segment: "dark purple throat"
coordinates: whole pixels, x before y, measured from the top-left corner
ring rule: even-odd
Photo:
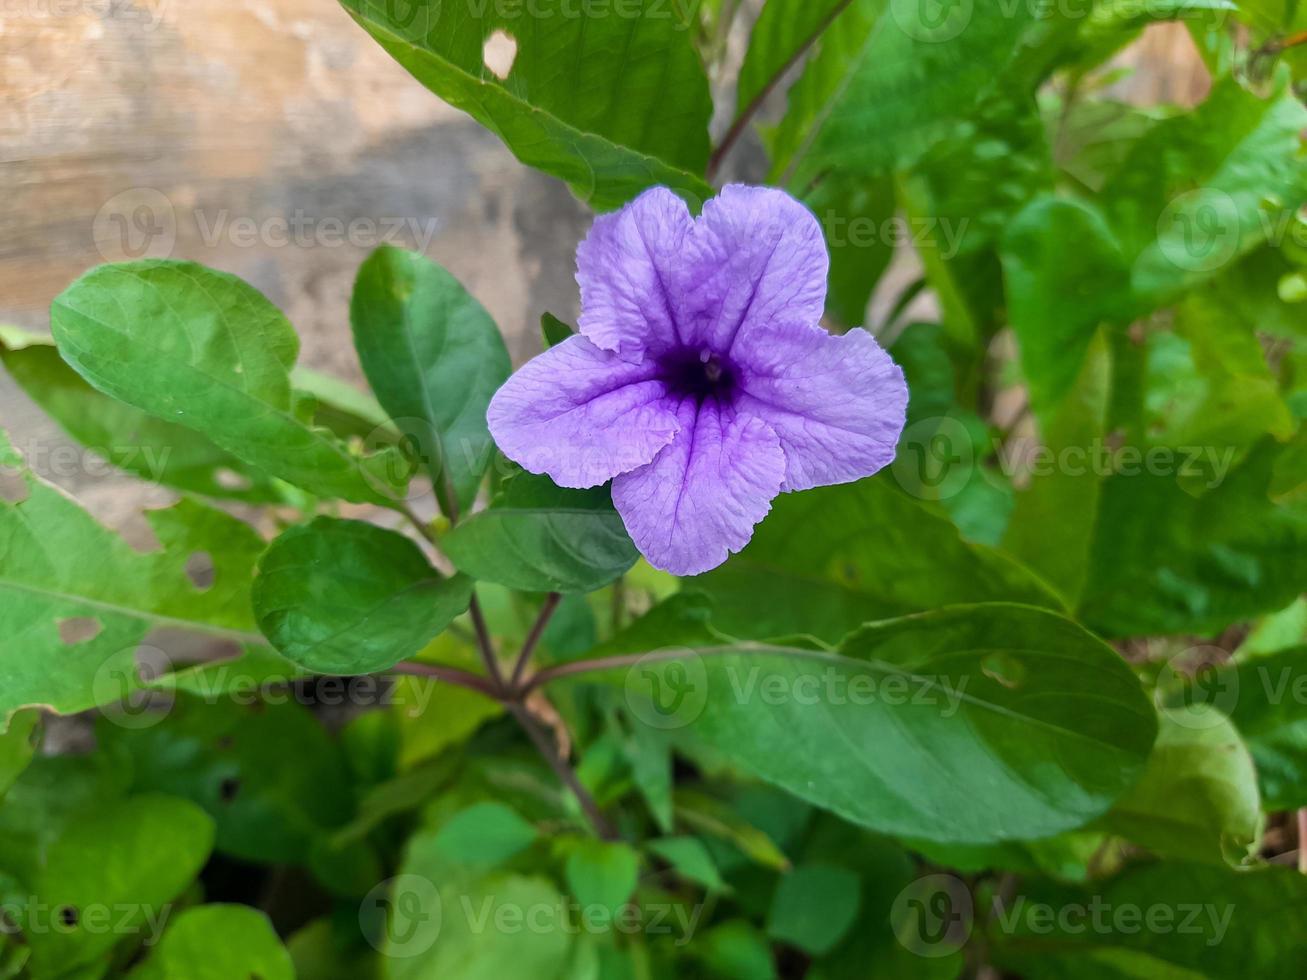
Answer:
[[[728,359],[706,349],[696,348],[682,348],[663,355],[659,362],[659,377],[668,387],[671,394],[681,398],[693,398],[700,402],[711,398],[726,402],[732,400],[737,384],[737,371]]]

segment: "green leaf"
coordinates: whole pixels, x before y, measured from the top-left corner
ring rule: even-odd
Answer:
[[[1299,646],[1220,669],[1209,678],[1200,678],[1215,704],[1228,709],[1233,722],[1245,739],[1255,761],[1265,807],[1270,811],[1289,810],[1307,806],[1307,647]]]
[[[257,909],[241,905],[210,904],[188,909],[178,915],[145,963],[129,974],[130,980],[167,980],[183,976],[191,980],[231,980],[256,977],[260,980],[294,980],[296,974],[290,957],[266,915]]]
[[[874,830],[944,842],[979,843],[1047,836],[1081,826],[1106,811],[1142,771],[1157,731],[1153,710],[1135,677],[1116,652],[1067,619],[1035,608],[1000,603],[959,607],[872,624],[848,636],[837,655],[760,645],[651,656],[621,675],[628,703],[643,722],[705,744],[741,767],[807,801]],[[839,746],[838,751],[812,752],[813,746]]]
[[[1105,336],[1101,331],[1091,344],[1079,377],[1063,398],[1040,419],[1042,444],[1051,457],[1069,462],[1084,458],[1084,466],[1056,465],[1033,476],[1028,486],[1016,496],[1013,516],[1004,539],[1005,547],[1060,590],[1071,604],[1079,600],[1087,574],[1095,528],[1092,516],[1097,512],[1102,480],[1088,468],[1088,448],[1105,443],[1112,376],[1111,352]]]
[[[458,569],[478,580],[493,582],[523,591],[591,592],[617,579],[639,558],[606,489],[572,490],[557,487],[546,477],[523,473],[514,477],[490,507],[460,524],[441,540],[441,547]]]
[[[833,168],[877,174],[907,165],[949,131],[1006,71],[1020,50],[1019,39],[1038,17],[1030,4],[1006,8],[985,4],[952,4],[944,11],[901,0],[854,0],[822,35],[818,49],[789,93],[788,111],[770,141],[774,175],[789,171],[800,180]]]
[[[563,0],[539,0],[528,17],[520,6],[455,4],[397,5],[380,0],[342,0],[344,8],[419,82],[496,134],[523,163],[565,180],[577,195],[600,211],[620,205],[648,187],[660,184],[703,202],[713,193],[700,178],[708,159],[711,103],[706,76],[683,20],[670,5],[651,0],[627,4],[620,15]],[[502,79],[486,65],[485,47],[494,38],[507,47],[510,37],[517,47],[510,73]]]
[[[609,923],[616,919],[636,888],[639,871],[639,856],[631,846],[620,842],[609,842],[592,839],[582,839],[571,851],[565,863],[565,874],[569,889],[583,909],[594,909],[588,916],[604,916],[599,921]]]
[[[1174,475],[1146,471],[1137,452],[1129,471],[1118,472],[1104,481],[1097,515],[1089,575],[1080,605],[1080,618],[1106,636],[1217,633],[1231,623],[1286,606],[1307,585],[1307,512],[1291,501],[1279,504],[1271,497],[1276,466],[1284,451],[1269,438],[1253,449],[1244,462],[1227,473],[1229,452],[1198,460],[1191,452],[1172,454],[1170,469],[1180,472],[1210,462],[1214,464],[1201,497],[1191,496]]]
[[[292,527],[275,540],[259,562],[259,575],[254,584],[252,603],[261,629],[283,656],[318,673],[361,674],[380,672],[417,653],[469,606],[472,581],[462,576],[447,580],[432,568],[416,544],[403,535],[362,522],[320,517],[308,524]]]
[[[715,603],[714,624],[734,637],[765,638],[807,633],[832,641],[867,621],[959,603],[1007,600],[1057,608],[1060,604],[1047,587],[1019,565],[993,549],[964,542],[951,522],[893,487],[885,474],[867,481],[780,496],[746,548],[720,568],[694,579],[692,588],[705,592]]]
[[[130,698],[144,685],[135,655],[152,630],[180,629],[234,642],[246,648],[262,646],[249,609],[249,591],[255,560],[265,544],[256,532],[244,523],[190,499],[145,515],[162,547],[143,554],[102,526],[61,491],[41,481],[17,458],[0,432],[0,472],[14,468],[19,499],[0,494],[0,634],[6,638],[0,649],[5,681],[0,699],[0,721],[23,706],[41,705],[65,714]],[[161,636],[151,638],[140,669],[150,671],[152,680],[169,665],[171,644]],[[213,569],[212,583],[202,588],[188,574],[188,563],[196,556],[206,556]],[[124,710],[131,712],[142,706],[133,699]]]
[[[383,245],[360,268],[350,305],[354,342],[369,383],[403,435],[415,443],[441,500],[454,516],[471,505],[493,452],[485,414],[491,398],[512,369],[501,335],[489,314],[446,270],[418,254]]]
[[[137,941],[155,939],[174,898],[191,883],[209,854],[213,837],[212,822],[202,810],[187,801],[151,795],[95,806],[78,815],[50,844],[33,882],[30,902],[19,911],[20,923],[31,947],[33,974],[50,977],[91,961],[112,948],[123,936],[136,937]],[[68,927],[52,927],[49,916],[57,914]]]
[[[466,865],[492,867],[504,862],[532,844],[538,837],[536,828],[525,820],[514,810],[500,803],[484,802],[462,810],[443,824],[431,842],[431,847],[451,861]]]
[[[872,179],[835,174],[826,177],[805,195],[804,202],[821,221],[830,257],[829,286],[826,305],[828,314],[843,325],[855,327],[864,325],[870,296],[894,255],[893,223],[896,209],[892,183],[886,179]]]
[[[155,417],[98,392],[61,359],[51,340],[0,327],[0,359],[22,390],[73,438],[120,468],[145,480],[204,495],[261,503],[276,502],[282,498],[269,477],[213,444],[208,438],[182,425]]]
[[[1236,871],[1209,865],[1152,862],[1138,867],[1110,881],[1093,883],[1091,891],[1043,886],[1034,881],[994,913],[990,937],[997,964],[1007,970],[1032,978],[1097,977],[1198,977],[1232,980],[1253,976],[1277,980],[1293,980],[1302,974],[1300,950],[1285,937],[1299,936],[1307,925],[1307,878],[1291,869],[1271,867],[1253,871]]]
[[[858,876],[848,869],[824,864],[801,864],[782,876],[773,897],[767,919],[767,932],[773,939],[792,945],[812,955],[820,956],[834,948],[855,921],[858,912],[860,883]]]
[[[550,348],[574,336],[575,332],[572,327],[551,313],[545,312],[541,318],[541,333],[545,348]]]
[[[1145,770],[1136,785],[1101,819],[1099,826],[1165,857],[1239,865],[1248,862],[1258,846],[1263,822],[1253,760],[1234,726],[1214,707],[1199,704],[1187,709],[1161,711],[1159,734]]]
[[[8,729],[0,734],[0,800],[4,796],[32,759],[41,735],[39,711],[30,710],[17,713],[11,718]]]
[[[732,919],[715,926],[706,933],[700,941],[691,945],[691,953],[704,961],[712,971],[711,976],[731,977],[735,980],[774,980],[778,976],[767,937],[746,919]]]
[[[191,263],[146,260],[91,269],[56,298],[52,308],[52,331],[64,359],[95,388],[153,416],[195,430],[247,463],[319,496],[388,505],[400,495],[408,475],[403,461],[392,448],[372,456],[356,455],[329,432],[306,423],[305,414],[311,407],[292,389],[289,373],[298,353],[298,340],[287,319],[261,294],[238,278]]]
[[[147,728],[128,728],[102,721],[97,730],[99,743],[129,762],[133,788],[139,792],[158,792],[188,799],[205,810],[215,821],[217,850],[244,861],[307,865],[314,843],[350,818],[353,808],[348,771],[340,749],[309,710],[295,703],[242,705],[230,699],[179,698],[166,718]]]
[[[701,885],[710,892],[722,891],[726,886],[708,850],[700,839],[688,836],[660,838],[648,841],[645,846],[648,851],[665,861],[683,878]]]

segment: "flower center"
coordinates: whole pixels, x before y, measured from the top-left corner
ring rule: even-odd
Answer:
[[[679,397],[690,397],[702,401],[710,397],[721,399],[729,397],[735,388],[735,371],[726,359],[707,349],[683,349],[669,354],[661,360],[659,376],[671,393]]]

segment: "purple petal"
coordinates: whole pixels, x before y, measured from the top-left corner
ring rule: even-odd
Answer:
[[[575,488],[593,487],[650,462],[677,434],[680,428],[674,411],[675,403],[665,398],[665,386],[654,378],[652,363],[634,363],[597,347],[577,335],[537,356],[508,379],[491,400],[487,415],[491,435],[502,452],[531,472],[548,474],[559,486]]]
[[[764,329],[735,351],[743,373],[735,405],[740,413],[763,419],[778,435],[787,463],[783,490],[790,491],[853,481],[873,474],[892,461],[905,420],[908,392],[903,373],[869,333],[857,328],[841,336],[797,326]]]
[[[694,399],[685,399],[677,411],[682,428],[674,441],[650,464],[613,480],[613,501],[637,547],[654,566],[677,575],[694,575],[716,567],[749,542],[755,525],[765,516],[784,479],[785,459],[775,434],[759,419],[723,414],[716,401],[705,401],[698,409]]]
[[[743,341],[750,331],[780,323],[799,324],[816,330],[824,311],[829,260],[822,230],[814,215],[794,198],[777,189],[729,185],[708,203],[685,242],[685,255],[681,265],[681,327],[687,342],[702,343],[721,354],[728,354],[737,340]]]
[[[586,239],[577,247],[577,279],[581,292],[580,333],[600,348],[639,358],[648,350],[663,350],[677,342],[673,285],[685,238],[694,224],[686,204],[668,189],[655,186],[617,212],[598,217]]]

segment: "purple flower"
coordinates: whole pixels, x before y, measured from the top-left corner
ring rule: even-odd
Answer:
[[[907,390],[902,372],[869,334],[859,329],[838,337],[821,328],[829,260],[820,226],[808,209],[780,190],[731,185],[710,201],[696,221],[681,200],[665,188],[651,189],[617,213],[600,216],[576,254],[582,305],[580,333],[535,358],[509,379],[488,406],[489,427],[501,451],[531,472],[548,474],[560,486],[585,489],[613,480],[612,499],[636,545],[652,564],[677,575],[693,575],[715,567],[746,544],[778,493],[858,480],[891,463],[905,417]]]

